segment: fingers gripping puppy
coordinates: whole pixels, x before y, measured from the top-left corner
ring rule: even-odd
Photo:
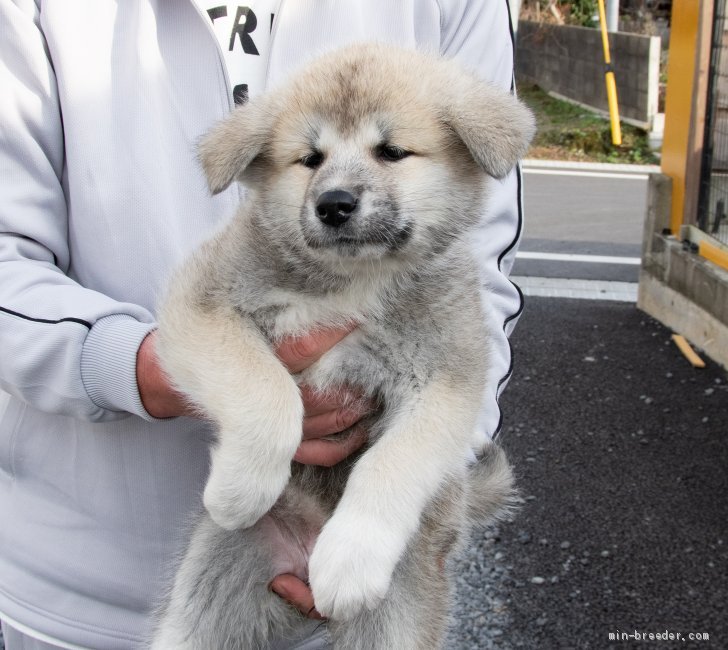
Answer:
[[[436,648],[442,637],[448,590],[441,562],[474,519],[491,517],[509,498],[511,482],[509,468],[498,448],[474,449],[473,433],[485,385],[489,339],[487,305],[482,304],[477,270],[468,245],[469,232],[481,218],[489,177],[502,178],[525,152],[534,128],[530,113],[513,97],[484,84],[452,62],[387,46],[359,45],[320,58],[282,88],[237,109],[202,141],[200,155],[212,192],[220,192],[237,179],[248,191],[239,212],[223,231],[199,249],[175,276],[160,316],[159,340],[162,363],[179,390],[218,425],[219,436],[211,452],[211,471],[204,495],[205,508],[161,613],[155,648],[255,648],[301,623],[293,611],[264,588],[282,567],[309,577],[318,611],[331,618],[330,629],[338,648]],[[331,469],[293,466],[291,460],[301,438],[302,408],[298,384],[321,390],[347,383],[382,406],[369,422],[370,442],[354,461]],[[285,336],[352,322],[359,327],[311,367],[292,378],[273,354],[272,345]],[[479,467],[468,466],[473,451],[482,456]]]

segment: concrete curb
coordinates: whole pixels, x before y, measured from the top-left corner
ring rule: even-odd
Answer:
[[[660,166],[656,165],[640,165],[601,163],[534,159],[526,159],[522,161],[522,167],[524,171],[542,169],[552,170],[598,172],[608,172],[624,174],[643,174],[660,173]]]

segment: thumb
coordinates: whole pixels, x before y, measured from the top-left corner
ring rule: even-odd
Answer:
[[[344,327],[315,330],[302,336],[285,338],[274,348],[277,356],[290,372],[295,374],[310,366],[326,352],[348,335],[357,325],[353,323]]]

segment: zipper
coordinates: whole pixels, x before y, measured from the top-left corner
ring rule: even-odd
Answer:
[[[214,32],[208,16],[204,14],[199,5],[193,0],[189,0],[200,18],[204,23],[207,30],[215,46],[218,56],[219,63],[222,70],[225,83],[226,96],[228,101],[228,107],[231,112],[235,106],[232,92],[232,88],[222,50],[217,37]]]
[[[271,61],[274,42],[275,37],[278,30],[279,16],[285,0],[279,0],[276,5],[270,37],[269,41],[268,54],[266,65],[264,84],[264,90],[267,90],[269,86],[270,62]]]
[[[189,0],[199,17],[203,22],[208,33],[213,42],[218,54],[218,60],[222,70],[225,83],[225,88],[229,111],[233,110],[235,106],[231,83],[221,47],[217,37],[210,22],[209,17],[205,15],[199,5],[193,0]],[[269,43],[268,54],[268,58],[266,63],[265,80],[265,90],[268,87],[271,55],[273,44],[279,21],[279,16],[284,0],[279,0],[276,6]],[[240,184],[236,183],[238,202],[244,198],[244,191]]]
[[[200,7],[194,0],[190,1],[198,15],[205,25],[205,27],[214,43],[218,55],[218,59],[223,72],[229,109],[232,110],[235,106],[231,83],[220,44],[211,24],[208,16],[205,15]],[[279,16],[285,0],[279,0],[275,7],[273,22],[269,41],[268,54],[266,64],[265,79],[265,86],[264,90],[267,90],[269,83],[271,53],[278,28],[279,20]]]

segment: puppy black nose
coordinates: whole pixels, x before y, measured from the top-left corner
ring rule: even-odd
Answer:
[[[338,227],[347,222],[357,206],[357,199],[348,192],[341,190],[334,190],[325,192],[319,196],[316,205],[316,211],[321,221],[328,226]]]

